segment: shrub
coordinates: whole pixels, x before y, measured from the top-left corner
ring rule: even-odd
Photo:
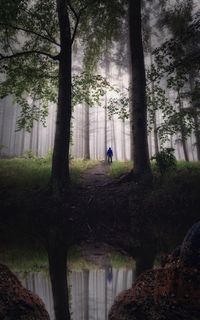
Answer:
[[[151,158],[152,160],[155,159],[156,161],[156,165],[158,168],[161,174],[163,174],[172,169],[176,169],[176,163],[177,165],[176,159],[174,155],[174,149],[172,148],[164,148],[154,156]]]

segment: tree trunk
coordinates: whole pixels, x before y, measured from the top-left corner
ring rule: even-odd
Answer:
[[[198,115],[196,110],[194,110],[194,125],[195,127],[194,132],[196,140],[197,158],[199,162],[200,160],[200,133],[199,122]]]
[[[133,142],[134,152],[134,172],[139,175],[147,174],[151,177],[151,169],[150,165],[148,149],[147,130],[147,109],[145,87],[146,89],[146,81],[144,63],[144,59],[142,39],[141,22],[141,0],[134,0],[136,1],[129,0],[129,18],[130,38],[130,42],[132,73],[132,104],[133,102],[132,110],[133,114],[132,127]]]
[[[105,154],[105,162],[107,162],[107,151],[108,147],[107,142],[108,144],[107,138],[108,134],[107,133],[108,121],[107,108],[108,102],[107,91],[105,94],[105,110],[104,127],[104,142],[105,148],[104,146]],[[106,43],[105,58],[105,76],[107,81],[108,81],[109,73],[109,67],[108,50],[108,46],[107,41],[106,39]]]
[[[105,94],[105,111],[104,126],[104,146],[105,154],[104,152],[105,156],[104,154],[105,160],[106,163],[107,159],[107,94]]]
[[[159,151],[159,146],[158,139],[157,126],[156,115],[156,111],[154,111],[153,116],[153,129],[154,139],[155,153],[156,155]]]
[[[71,42],[70,23],[65,0],[56,0],[59,24],[60,34],[60,40],[61,48],[59,56],[59,65],[58,100],[57,113],[56,128],[54,146],[52,164],[51,181],[51,185],[55,191],[61,191],[66,188],[70,180],[69,175],[69,154],[70,132],[71,108]]]
[[[130,117],[129,115],[130,119],[130,160],[134,161],[134,155],[133,138],[132,130],[133,124],[133,118],[132,103],[132,99],[131,95],[132,97],[131,91],[132,85],[132,81],[129,81],[129,109]]]
[[[56,320],[70,320],[69,301],[68,293],[67,276],[67,247],[65,243],[60,235],[62,233],[57,228],[51,230],[49,234],[48,245],[47,249],[48,253],[49,269],[52,288],[53,298],[55,317]]]
[[[85,107],[85,143],[84,154],[84,158],[85,160],[89,160],[90,158],[90,127],[89,110],[89,106],[86,102]]]
[[[118,160],[117,146],[116,139],[116,132],[115,127],[114,116],[112,116],[111,123],[112,127],[111,130],[113,139],[111,141],[111,148],[113,149],[113,153],[115,160]],[[112,147],[112,143],[113,141],[113,145]]]
[[[152,269],[153,267],[156,255],[156,243],[151,234],[150,232],[146,230],[146,233],[144,234],[143,235],[140,241],[141,241],[141,247],[140,247],[138,252],[134,259],[135,259],[136,263],[136,276],[137,278],[140,274],[149,269]]]
[[[154,110],[153,113],[153,133],[154,141],[155,153],[156,155],[159,151],[159,143],[158,139],[157,124],[156,114],[156,110]],[[152,71],[153,62],[152,49],[152,40],[150,35],[149,47],[150,59],[150,65]],[[155,84],[153,80],[151,82],[151,86],[152,98],[155,102],[154,95],[155,97],[154,91],[155,93]]]
[[[122,134],[121,138],[122,136],[122,142],[121,140],[122,146],[122,160],[125,161],[127,160],[126,155],[126,138],[125,133],[126,135],[125,128],[125,119],[122,119]]]
[[[198,115],[194,102],[192,104],[193,111],[194,127],[194,131],[196,142],[197,158],[199,162],[200,160],[200,131]],[[194,88],[194,79],[193,74],[189,74],[189,82],[191,94],[193,92]]]
[[[183,149],[185,159],[188,163],[189,159],[187,148],[186,141],[185,127],[183,122],[181,120],[181,125],[180,123],[181,129],[180,127],[181,133],[181,137]],[[178,104],[178,109],[181,114],[182,108],[182,103],[180,94],[180,90],[178,88],[177,92]]]
[[[149,269],[152,269],[154,264],[155,257],[154,254],[151,255],[147,253],[143,254],[145,255],[141,255],[135,258],[136,264],[136,277],[137,277],[144,272]]]

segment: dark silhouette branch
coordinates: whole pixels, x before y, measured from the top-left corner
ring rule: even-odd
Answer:
[[[37,36],[41,38],[42,39],[46,40],[60,47],[60,44],[53,39],[52,37],[48,37],[32,30],[19,26],[15,26],[10,24],[0,22],[0,25],[3,26],[17,30],[24,31],[24,32],[32,34]]]
[[[52,40],[52,44],[53,43],[58,46],[60,46],[60,45],[54,38],[53,36],[52,38],[52,36],[48,30],[44,27],[44,29],[50,40]]]
[[[29,50],[31,51],[18,52],[11,55],[4,55],[0,53],[0,61],[8,59],[16,58],[24,55],[32,55],[30,54],[42,55],[46,56],[54,60],[58,60],[59,59],[59,55],[54,56],[48,53],[41,51],[33,50]]]
[[[67,3],[70,9],[74,15],[77,20],[78,18],[78,14],[72,5],[70,0],[67,0]]]
[[[76,11],[72,5],[70,0],[68,0],[67,3],[70,9],[74,15],[76,20],[73,32],[72,38],[71,40],[71,44],[73,44],[76,34],[77,30],[80,20],[81,15],[83,11],[88,7],[86,6],[82,7],[79,11],[80,12],[76,12]]]

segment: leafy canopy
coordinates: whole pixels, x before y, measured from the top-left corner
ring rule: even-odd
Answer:
[[[12,95],[17,103],[21,105],[21,114],[18,124],[19,128],[24,127],[29,130],[33,125],[33,120],[41,120],[45,124],[45,118],[48,113],[48,107],[49,103],[56,103],[57,99],[58,85],[58,73],[60,46],[59,41],[59,27],[55,0],[38,0],[34,1],[22,0],[0,0],[0,40],[1,44],[0,53],[0,97],[2,98],[10,94]],[[124,0],[112,0],[108,1],[102,0],[74,0],[72,1],[66,0],[66,9],[69,15],[72,38],[72,45],[76,35],[81,39],[84,45],[85,55],[85,65],[90,63],[91,67],[87,69],[92,70],[102,52],[106,41],[116,36],[120,26],[120,21],[124,8]],[[89,98],[84,94],[85,100],[90,99],[96,91],[96,96],[93,100],[98,99],[97,96],[102,94],[100,89],[100,85],[107,85],[104,80],[96,76],[96,89],[92,91]],[[80,81],[76,76],[74,80],[79,89],[72,89],[78,96],[73,95],[73,104],[80,102],[80,94],[84,92],[80,87]],[[85,89],[91,89],[91,81],[94,85],[94,78],[80,75],[82,84],[89,82]]]

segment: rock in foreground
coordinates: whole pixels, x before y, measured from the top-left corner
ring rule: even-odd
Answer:
[[[0,319],[13,320],[50,320],[49,316],[42,301],[39,297],[23,287],[20,282],[14,274],[4,265],[0,264]]]
[[[200,222],[192,227],[187,234],[179,250],[179,254],[171,254],[167,260],[163,268],[147,271],[140,276],[138,278],[131,289],[121,293],[117,298],[109,313],[109,320],[200,320]]]

